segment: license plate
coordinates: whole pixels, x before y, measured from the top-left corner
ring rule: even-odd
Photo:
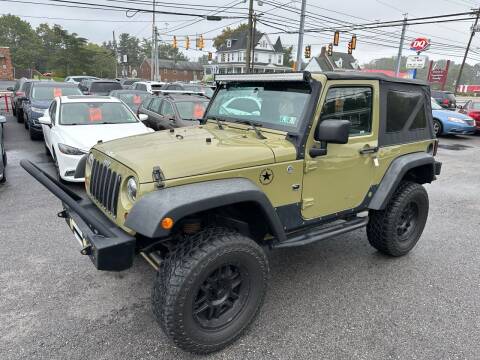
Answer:
[[[76,239],[79,243],[82,249],[83,247],[84,249],[86,242],[86,241],[81,230],[80,230],[75,222],[71,217],[69,220],[69,225]]]

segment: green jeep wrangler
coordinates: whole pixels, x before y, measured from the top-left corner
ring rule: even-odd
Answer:
[[[380,252],[395,257],[407,254],[417,243],[427,220],[429,200],[422,184],[432,182],[440,172],[441,164],[434,159],[437,143],[433,129],[429,86],[421,82],[353,72],[321,73],[300,72],[279,74],[220,75],[216,77],[217,88],[200,126],[174,129],[97,144],[82,160],[76,172],[76,177],[84,177],[88,198],[82,198],[31,162],[23,160],[22,166],[62,201],[64,209],[57,215],[65,219],[81,246],[81,254],[88,255],[98,270],[119,271],[130,268],[136,254],[141,255],[157,272],[152,294],[153,312],[164,331],[179,348],[196,353],[209,353],[223,348],[237,339],[257,315],[264,299],[269,275],[268,250],[305,245],[365,227],[369,243]]]

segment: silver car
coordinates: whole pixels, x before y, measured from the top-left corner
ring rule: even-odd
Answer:
[[[6,120],[5,116],[0,115],[0,183],[4,183],[6,180],[5,170],[7,162],[7,157],[5,148],[4,143],[4,124]]]

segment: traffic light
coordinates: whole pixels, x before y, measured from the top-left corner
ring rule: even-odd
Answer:
[[[208,60],[211,61],[213,57],[213,56],[212,52],[208,52]]]
[[[199,41],[199,45],[198,47],[201,51],[204,47],[204,42],[203,35],[200,35]]]
[[[291,67],[294,72],[296,69],[296,62],[294,61],[293,60],[292,65]]]
[[[175,34],[173,37],[173,48],[177,48],[177,40]]]
[[[352,35],[351,44],[351,49],[354,50],[356,49],[356,45],[357,41],[356,35]]]
[[[327,54],[328,56],[332,56],[333,52],[333,45],[331,42],[328,46],[327,50]]]
[[[307,45],[305,48],[304,52],[304,56],[307,60],[308,59],[311,57],[311,45]]]
[[[340,37],[340,33],[339,31],[335,31],[334,36],[333,44],[334,46],[338,46],[339,45]]]
[[[185,49],[188,50],[190,46],[190,43],[189,38],[190,37],[186,36],[185,41]]]
[[[348,54],[352,54],[352,42],[350,42],[352,41],[348,42]]]

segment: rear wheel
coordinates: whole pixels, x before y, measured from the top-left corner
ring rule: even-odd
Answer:
[[[195,353],[209,353],[222,349],[237,339],[254,319],[263,302],[266,290],[269,267],[266,255],[261,247],[252,240],[232,230],[221,228],[209,228],[189,237],[164,261],[155,281],[152,296],[153,309],[157,319],[166,334],[183,350]]]
[[[443,127],[440,121],[436,119],[434,119],[433,122],[433,126],[435,134],[438,138],[442,133],[443,129]]]
[[[415,246],[421,235],[425,226],[428,215],[429,204],[428,195],[424,187],[419,184],[405,181],[401,183],[387,206],[385,210],[370,210],[369,218],[369,222],[367,226],[367,233],[370,244],[379,251],[390,256],[401,256],[406,254]]]
[[[22,109],[18,109],[17,111],[16,109],[16,115],[15,113],[17,121],[19,123],[25,122],[24,121],[23,111]]]
[[[29,131],[30,139],[33,140],[40,140],[42,138],[42,134],[41,133],[36,131],[31,127],[29,127]]]

